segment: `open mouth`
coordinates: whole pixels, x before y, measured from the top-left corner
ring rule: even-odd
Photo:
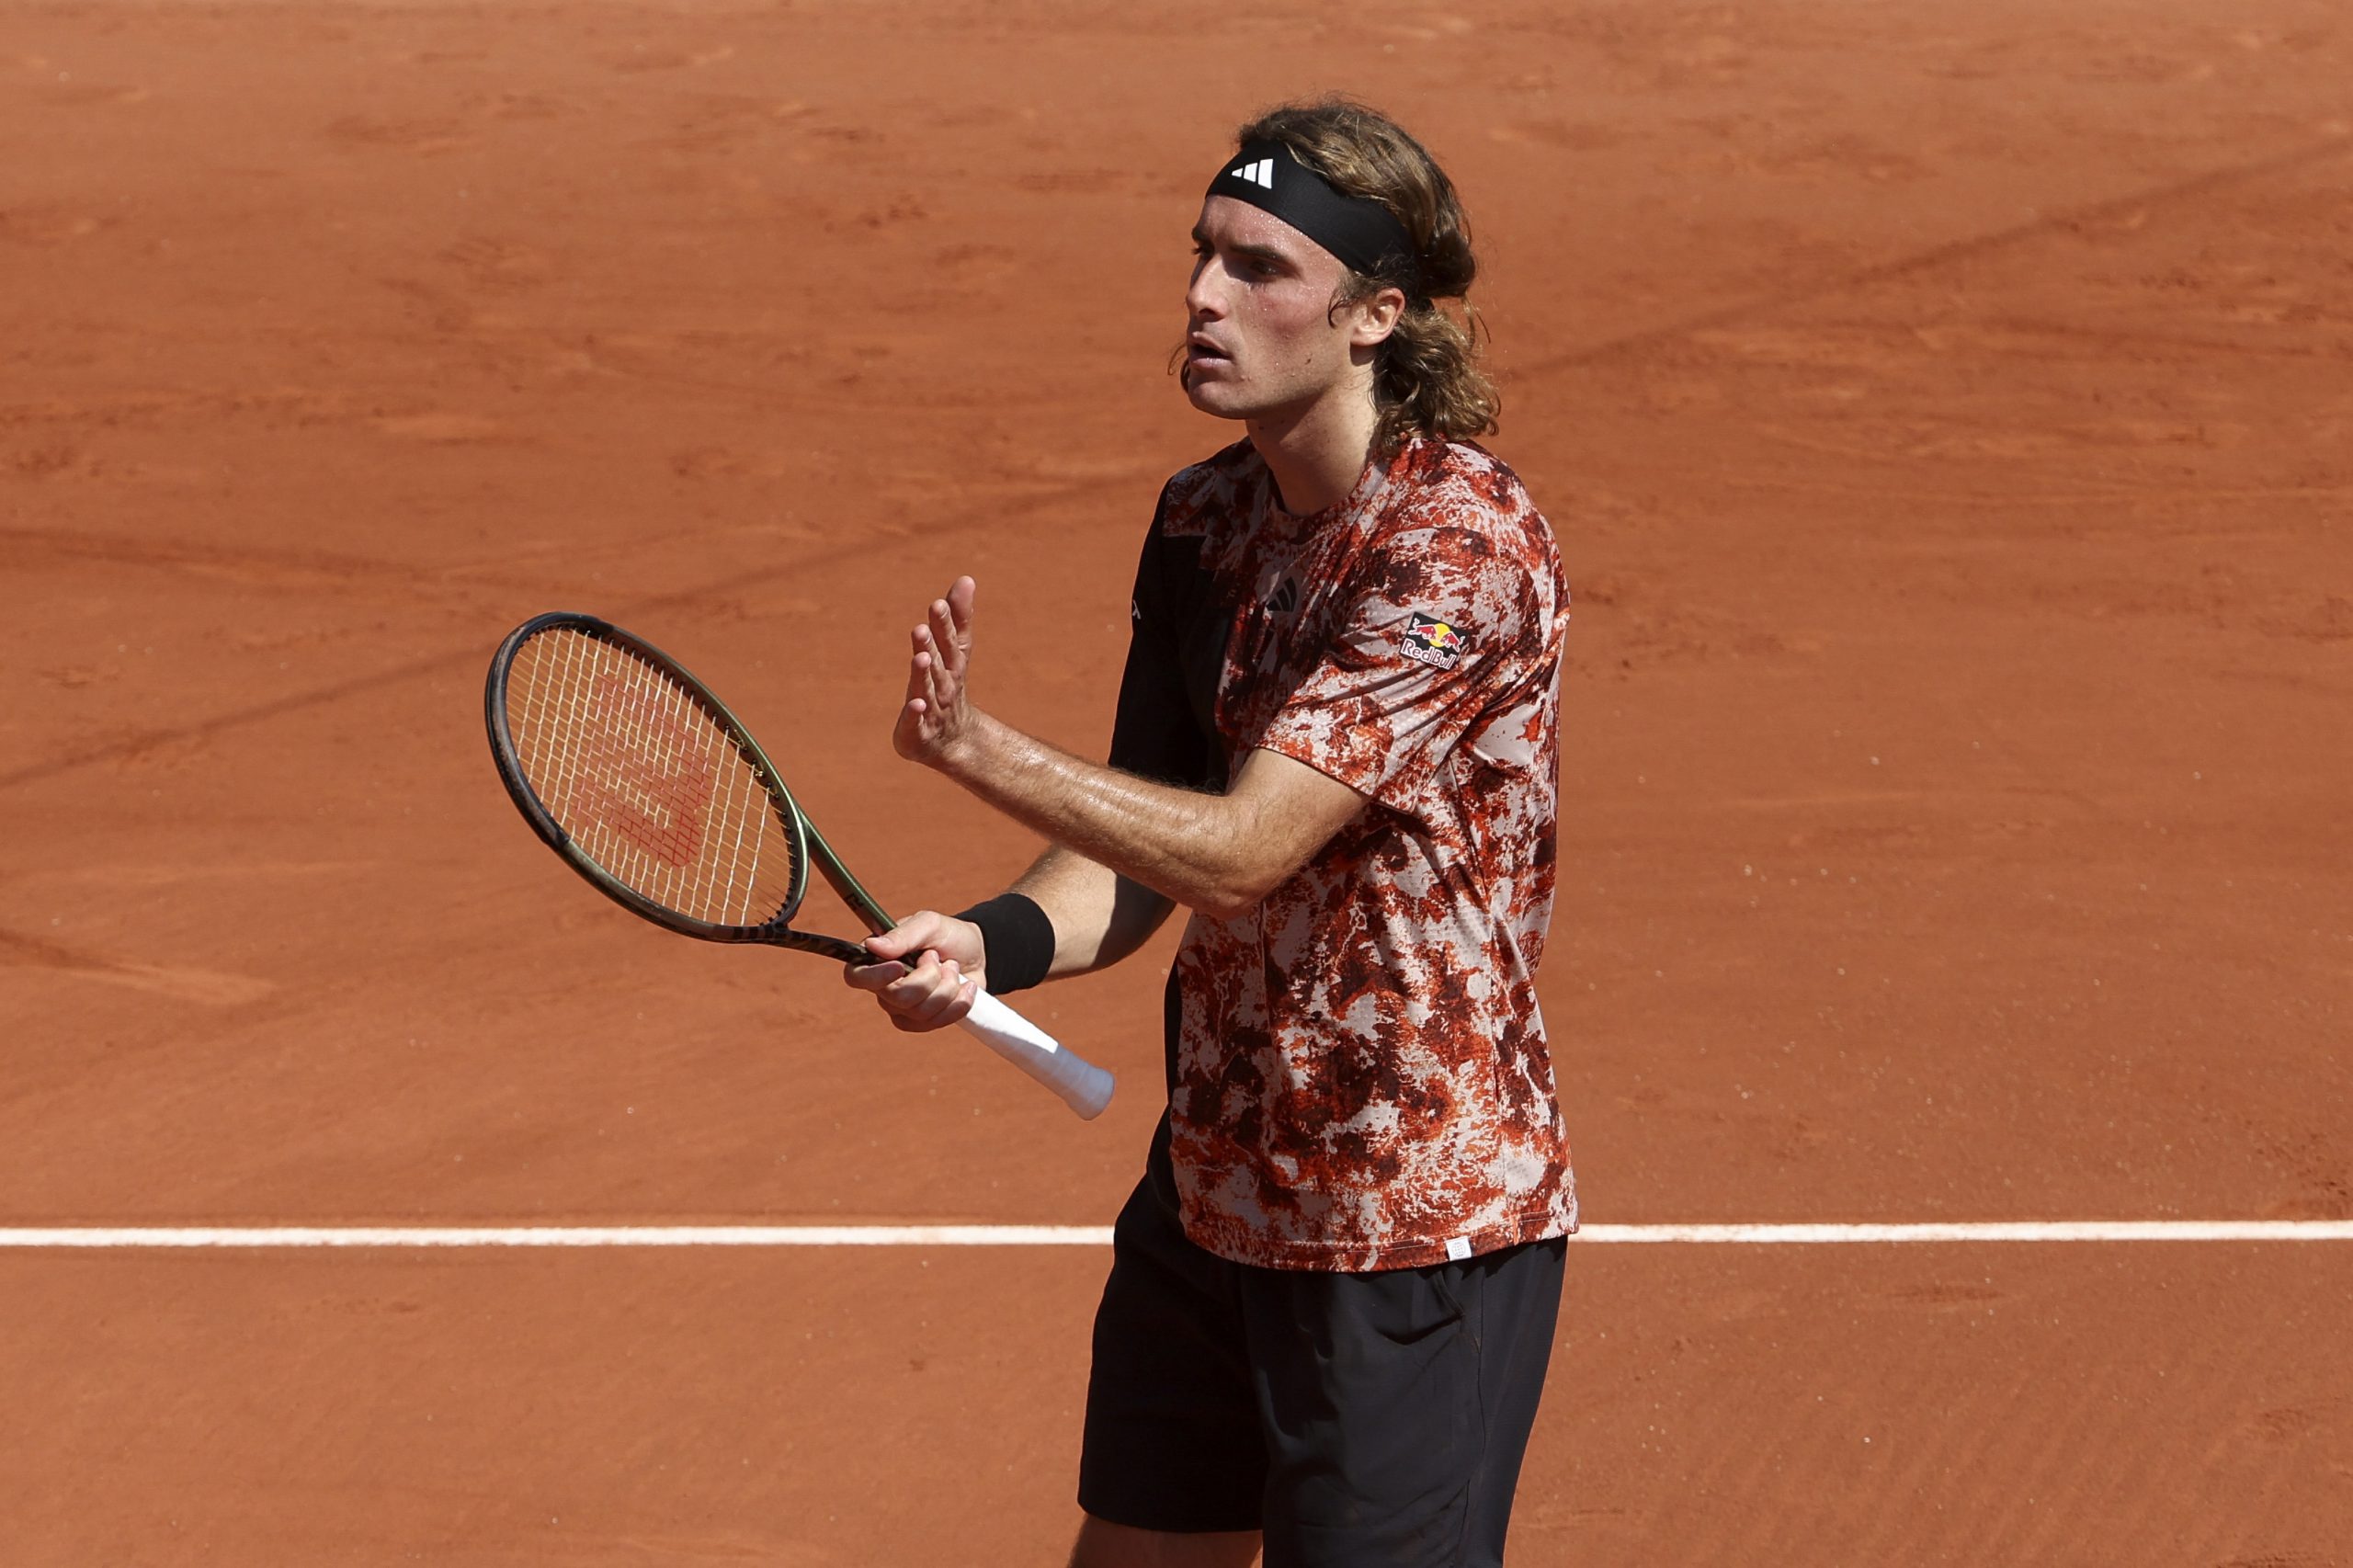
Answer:
[[[1188,336],[1186,346],[1187,359],[1189,363],[1197,365],[1231,362],[1231,357],[1212,341],[1197,334]]]

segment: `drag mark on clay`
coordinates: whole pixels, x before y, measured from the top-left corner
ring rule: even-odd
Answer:
[[[89,212],[52,205],[16,206],[0,209],[0,241],[37,248],[53,248],[94,234],[108,225],[108,221]]]
[[[1944,268],[2054,234],[2074,233],[2146,207],[2188,201],[2353,153],[2353,136],[2331,123],[2323,138],[2282,153],[2225,165],[2100,200],[2032,217],[2027,221],[1929,245],[1886,260],[1698,312],[1683,320],[1626,333],[1521,365],[1517,373],[1528,379],[1644,353],[1663,344],[1695,337],[1701,333],[1777,315],[1815,300],[1853,295],[1880,283]]]
[[[148,964],[81,952],[60,944],[0,929],[0,963],[14,967],[35,968],[167,995],[182,1000],[226,1006],[255,1001],[277,990],[275,983],[258,978],[189,967]]]
[[[503,436],[503,427],[497,421],[484,417],[448,412],[427,412],[416,414],[380,417],[369,422],[376,432],[392,437],[438,444],[462,444],[495,441]]]
[[[332,876],[355,878],[375,872],[385,862],[365,859],[306,861],[234,861],[196,864],[129,864],[79,868],[56,878],[67,885],[138,889],[153,889],[190,883],[208,883],[243,880]]]

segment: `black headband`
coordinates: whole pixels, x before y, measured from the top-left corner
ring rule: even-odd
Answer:
[[[1375,199],[1345,195],[1297,158],[1287,144],[1273,140],[1249,142],[1228,160],[1205,194],[1229,197],[1259,208],[1303,233],[1359,275],[1402,277],[1416,299],[1421,292],[1415,250],[1405,226],[1388,207]]]

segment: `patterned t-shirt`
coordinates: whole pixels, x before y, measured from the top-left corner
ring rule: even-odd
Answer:
[[[1246,441],[1176,475],[1164,490],[1140,565],[1111,763],[1144,776],[1218,791],[1257,747],[1299,759],[1366,795],[1369,805],[1306,865],[1238,917],[1191,916],[1170,979],[1167,1153],[1185,1231],[1206,1249],[1239,1263],[1335,1271],[1425,1266],[1575,1229],[1569,1152],[1533,983],[1549,920],[1554,878],[1557,701],[1568,598],[1552,531],[1511,471],[1475,444],[1415,441],[1371,466],[1343,503],[1309,517],[1285,514],[1267,467]]]

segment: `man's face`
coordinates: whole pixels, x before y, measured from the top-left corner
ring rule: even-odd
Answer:
[[[1361,378],[1354,350],[1364,332],[1356,309],[1331,307],[1347,270],[1336,257],[1288,224],[1253,205],[1226,197],[1208,197],[1193,233],[1197,257],[1186,300],[1189,323],[1182,380],[1190,402],[1203,412],[1224,418],[1252,418],[1302,410],[1344,383]]]

